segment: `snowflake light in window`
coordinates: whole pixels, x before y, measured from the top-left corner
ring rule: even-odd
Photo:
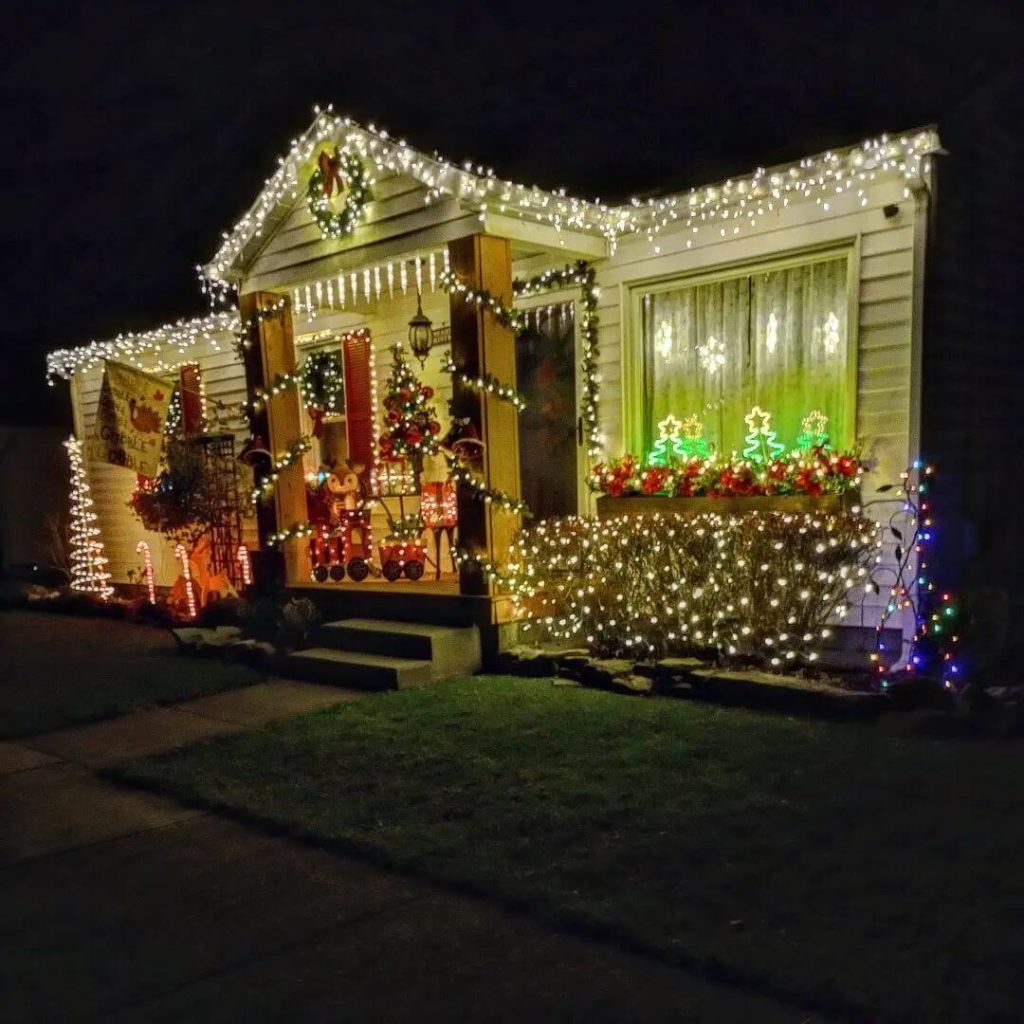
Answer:
[[[663,320],[656,331],[654,338],[655,347],[660,356],[664,359],[668,359],[672,351],[673,341],[673,329],[670,322]]]
[[[765,344],[769,354],[773,355],[776,349],[778,341],[778,320],[774,310],[768,317],[766,329]]]
[[[838,349],[840,342],[840,323],[838,318],[834,312],[830,312],[825,322],[822,340],[825,352],[829,355],[834,355]]]
[[[706,342],[698,347],[697,351],[701,367],[712,376],[725,365],[725,346],[713,336],[709,336]]]

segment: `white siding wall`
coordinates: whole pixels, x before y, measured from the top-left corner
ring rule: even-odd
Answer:
[[[917,450],[919,422],[919,367],[921,277],[923,272],[924,198],[904,197],[902,180],[878,181],[868,190],[868,204],[862,208],[851,192],[835,198],[828,211],[814,202],[799,203],[760,219],[755,230],[744,225],[738,234],[721,237],[716,227],[704,227],[698,236],[680,226],[665,231],[653,241],[634,237],[621,240],[614,255],[596,264],[599,287],[601,394],[600,417],[609,457],[619,456],[629,440],[624,431],[623,350],[640,342],[637,329],[629,326],[631,286],[654,277],[707,271],[722,266],[767,259],[811,246],[855,240],[859,247],[856,423],[857,443],[873,467],[862,490],[865,502],[874,499],[877,486],[895,482]],[[534,257],[516,264],[516,275],[525,276],[565,262]],[[876,618],[869,602],[857,618],[874,625]],[[900,205],[898,215],[887,219],[882,208],[891,202]],[[880,507],[875,514],[886,522],[892,506]],[[891,562],[892,546],[887,543],[884,557]]]
[[[150,546],[153,559],[155,581],[158,586],[172,586],[178,574],[178,566],[173,554],[173,545],[160,534],[147,531],[126,504],[135,489],[136,476],[135,472],[87,458],[88,478],[113,582],[128,583],[128,570],[140,570],[143,560],[135,553],[138,542],[144,539]],[[227,334],[218,340],[219,349],[208,343],[199,344],[188,350],[181,362],[196,362],[200,365],[207,398],[235,406],[246,398],[246,388],[243,368],[235,352],[233,335]],[[76,375],[72,382],[76,429],[82,439],[90,437],[94,427],[103,373],[101,366],[83,374]],[[254,519],[243,519],[244,540],[252,547],[255,543]],[[241,429],[237,434],[239,446],[248,433]],[[244,474],[239,482],[246,487]]]

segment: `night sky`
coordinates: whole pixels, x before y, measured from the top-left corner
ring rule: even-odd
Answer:
[[[471,158],[517,180],[610,199],[686,187],[876,134],[937,121],[953,165],[981,158],[971,151],[971,119],[999,119],[999,101],[977,105],[976,97],[1018,89],[1021,37],[1011,5],[816,3],[616,4],[600,15],[601,4],[476,4],[485,16],[462,15],[458,4],[207,4],[21,3],[4,10],[2,80],[3,273],[7,300],[0,343],[5,372],[0,393],[0,423],[67,422],[66,388],[43,385],[45,352],[203,310],[193,265],[208,258],[320,102],[456,160]]]

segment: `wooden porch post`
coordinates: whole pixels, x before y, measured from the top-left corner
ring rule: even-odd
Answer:
[[[244,347],[243,354],[247,386],[251,393],[255,387],[268,388],[279,374],[293,372],[296,368],[290,301],[285,297],[283,308],[273,313],[267,313],[283,301],[281,296],[266,292],[253,292],[239,296],[239,303]],[[307,555],[305,540],[289,540],[283,546],[283,555],[268,548],[269,534],[308,520],[303,463],[299,460],[280,472],[272,500],[258,510],[258,525],[261,554],[255,561],[266,565],[275,576],[280,576],[283,567],[285,582],[296,582],[301,576]],[[297,389],[289,388],[272,397],[252,419],[254,435],[262,436],[273,456],[281,455],[302,436]],[[253,323],[253,318],[262,312],[267,318]]]
[[[488,394],[482,396],[456,383],[452,400],[455,417],[469,416],[478,429],[484,445],[482,476],[486,485],[518,499],[520,494],[518,411],[511,404]],[[468,304],[454,292],[450,299],[451,343],[454,362],[469,375],[490,373],[512,387],[516,386],[515,340],[513,331],[480,307]],[[452,272],[472,288],[486,290],[507,305],[512,305],[512,274],[510,244],[507,239],[474,234],[448,243]],[[458,500],[461,547],[492,563],[505,563],[511,540],[519,526],[519,517],[472,498],[461,487]],[[477,568],[468,565],[461,571],[460,588],[463,594],[486,595],[492,590]]]

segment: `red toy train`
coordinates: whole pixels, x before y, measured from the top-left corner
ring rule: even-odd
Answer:
[[[310,539],[310,552],[312,564],[312,578],[321,583],[330,580],[338,582],[344,579],[347,571],[349,578],[356,582],[364,581],[370,573],[373,550],[370,514],[368,509],[342,510],[339,517],[339,528],[332,532],[327,525],[320,526]]]

